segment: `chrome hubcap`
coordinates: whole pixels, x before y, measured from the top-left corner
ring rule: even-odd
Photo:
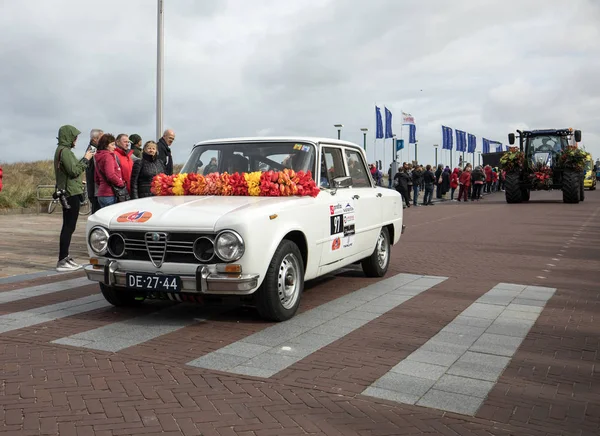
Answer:
[[[379,267],[383,269],[385,268],[388,260],[389,253],[389,249],[386,237],[383,232],[381,232],[378,239],[377,244],[377,254]]]
[[[295,304],[299,296],[300,280],[300,265],[296,256],[290,253],[285,256],[280,265],[278,277],[278,293],[281,305],[286,309],[292,308]]]

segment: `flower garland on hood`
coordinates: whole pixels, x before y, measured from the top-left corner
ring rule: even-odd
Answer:
[[[286,196],[309,196],[316,197],[320,191],[313,179],[310,171],[305,172],[301,171],[297,172],[290,169],[285,169],[281,171],[275,171],[243,173],[211,173],[205,176],[197,173],[182,173],[174,175],[159,174],[154,177],[151,184],[151,192],[158,196],[182,195],[241,196],[267,196],[271,197]]]

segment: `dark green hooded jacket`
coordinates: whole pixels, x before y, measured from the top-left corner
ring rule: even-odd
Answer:
[[[72,150],[73,144],[76,138],[81,132],[73,126],[69,125],[64,125],[59,129],[58,136],[58,145],[55,152],[54,159],[54,166],[57,189],[66,189],[66,197],[83,194],[82,174],[85,170],[89,161],[84,158],[78,160]]]

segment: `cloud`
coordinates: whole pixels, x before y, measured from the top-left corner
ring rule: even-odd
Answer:
[[[307,0],[299,1],[245,0],[171,0],[165,3],[164,128],[173,128],[178,136],[173,149],[176,161],[184,162],[194,142],[212,138],[252,135],[310,135],[336,137],[335,123],[343,123],[342,138],[362,144],[361,127],[368,127],[368,159],[391,157],[391,142],[374,141],[374,104],[390,108],[394,115],[394,132],[400,136],[400,110],[416,116],[420,161],[433,162],[433,145],[441,141],[441,124],[476,134],[481,148],[481,137],[506,142],[507,133],[519,127],[538,128],[581,127],[586,148],[600,157],[600,84],[596,74],[600,66],[600,7],[595,0],[572,0],[569,5],[541,0],[525,0],[509,5],[500,0],[415,1],[411,0]],[[77,151],[81,154],[89,129],[99,127],[110,133],[139,133],[144,140],[155,139],[156,35],[156,3],[142,0],[93,2],[29,0],[25,2],[3,1],[0,22],[5,43],[0,48],[3,64],[0,73],[0,131],[4,140],[0,146],[0,162],[49,158],[56,143],[56,133],[61,124],[74,124],[84,133]]]

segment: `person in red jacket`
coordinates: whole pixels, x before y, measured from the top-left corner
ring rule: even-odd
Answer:
[[[117,203],[113,187],[121,188],[125,186],[125,182],[122,177],[122,173],[121,168],[116,160],[115,149],[115,137],[108,132],[102,136],[98,143],[98,150],[95,156],[95,182],[98,187],[97,194],[98,201],[101,208]]]
[[[471,184],[471,174],[472,168],[471,164],[467,164],[459,178],[459,187],[460,185],[459,191],[458,202],[464,197],[464,201],[467,202],[468,200],[468,196],[469,188]]]
[[[133,164],[133,160],[132,156],[134,151],[130,149],[129,144],[130,146],[129,138],[127,134],[119,134],[116,139],[115,146],[115,154],[117,158],[117,161],[121,168],[121,174],[127,188],[128,193],[131,195],[131,190],[130,183],[132,171]]]
[[[484,186],[483,191],[484,192],[490,193],[491,192],[492,178],[492,169],[490,165],[486,165],[483,169],[485,176]]]
[[[459,185],[459,178],[461,174],[460,168],[456,167],[453,171],[451,177],[450,183],[451,193],[451,201],[453,201],[455,192]]]
[[[492,171],[492,190],[493,192],[497,192],[498,190],[498,179],[499,179],[498,175],[497,168],[493,168]]]

